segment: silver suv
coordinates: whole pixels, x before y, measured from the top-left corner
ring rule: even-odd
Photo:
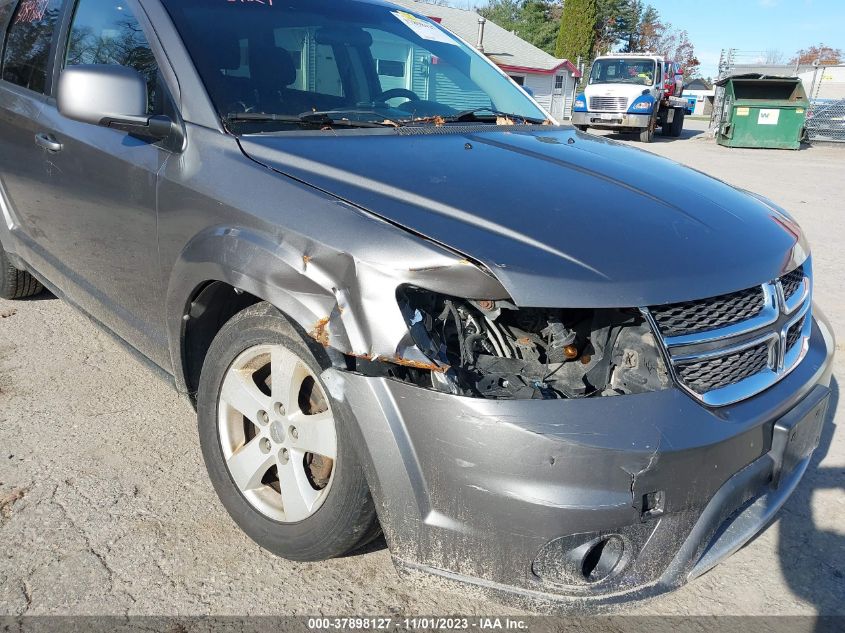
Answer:
[[[472,582],[489,590],[576,605],[602,604],[665,591],[701,574],[750,539],[784,503],[807,467],[825,419],[833,342],[830,328],[813,304],[810,250],[797,223],[775,204],[656,157],[558,124],[488,59],[424,16],[376,1],[0,0],[3,43],[0,85],[0,296],[17,299],[47,288],[95,318],[196,403],[200,443],[212,483],[233,520],[260,545],[288,559],[315,560],[345,554],[384,533],[397,566]]]

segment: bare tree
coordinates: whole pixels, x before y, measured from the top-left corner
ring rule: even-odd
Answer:
[[[780,50],[776,49],[769,49],[764,52],[763,59],[763,63],[767,64],[776,65],[785,64],[785,57],[784,53]]]

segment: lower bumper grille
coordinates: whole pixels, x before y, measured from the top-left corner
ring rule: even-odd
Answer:
[[[661,336],[676,382],[690,394],[710,406],[723,406],[749,397],[773,385],[794,368],[803,358],[806,348],[801,342],[809,337],[812,325],[811,308],[811,263],[808,259],[803,265],[769,283],[737,292],[706,299],[648,308],[647,315]]]

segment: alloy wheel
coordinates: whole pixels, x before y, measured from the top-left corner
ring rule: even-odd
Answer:
[[[281,345],[260,345],[249,348],[239,355],[228,369],[221,388],[218,403],[218,431],[224,458],[232,480],[251,506],[269,518],[283,523],[295,523],[311,517],[323,505],[331,486],[337,454],[337,434],[330,402],[313,372],[301,358]]]

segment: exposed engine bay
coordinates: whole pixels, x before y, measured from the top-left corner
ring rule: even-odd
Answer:
[[[520,308],[507,301],[464,300],[406,286],[399,289],[398,300],[415,345],[434,363],[434,370],[397,366],[385,368],[389,376],[453,394],[490,399],[553,399],[630,394],[660,390],[669,386],[669,376],[649,326],[638,309],[554,309]],[[377,367],[361,367],[358,371],[380,373]]]

